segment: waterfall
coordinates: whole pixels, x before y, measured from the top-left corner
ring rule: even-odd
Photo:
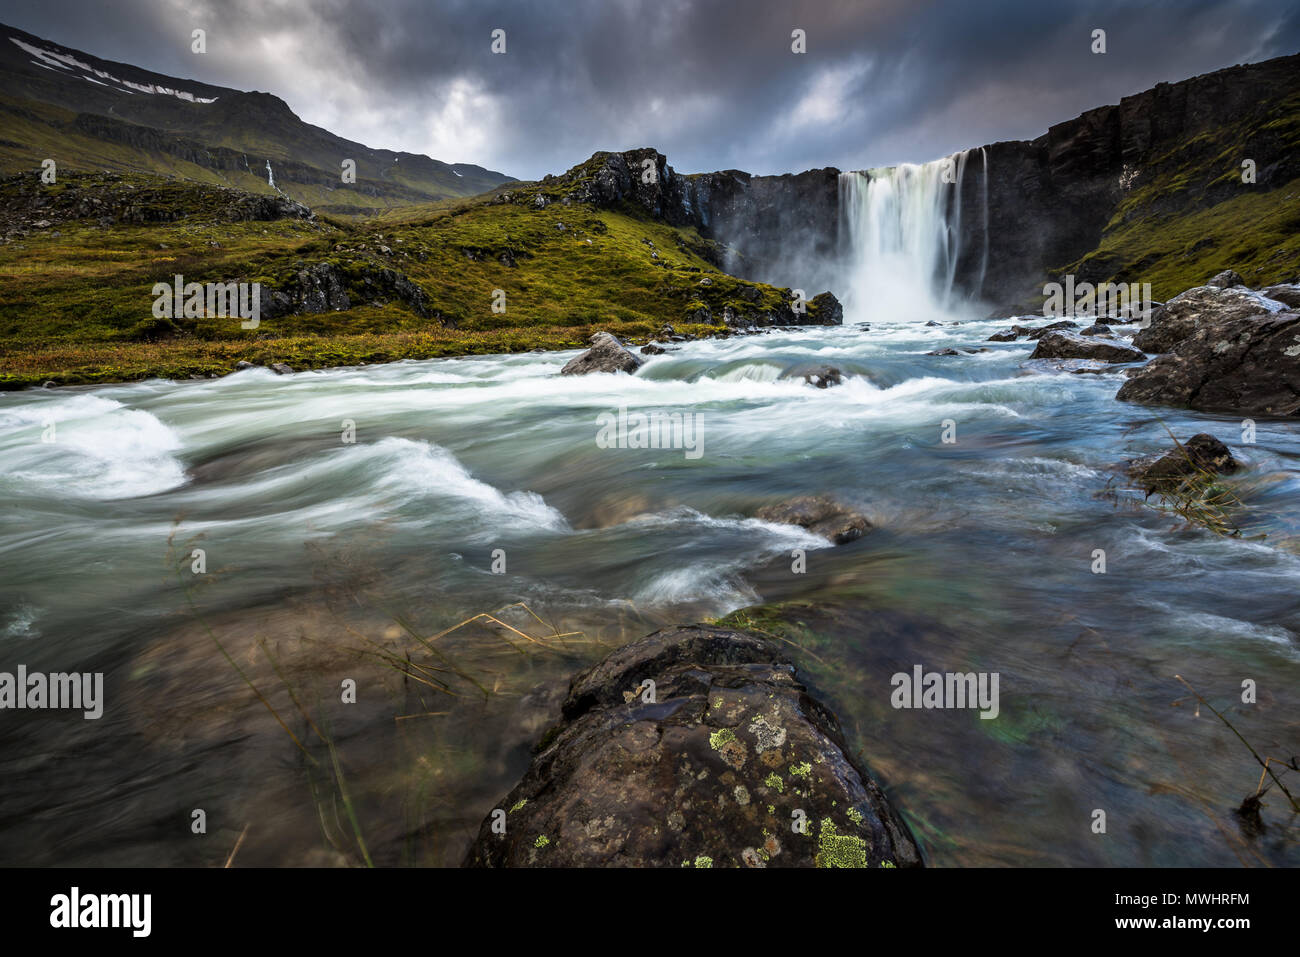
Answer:
[[[954,305],[954,277],[962,254],[961,191],[970,150],[922,165],[910,164],[839,175],[839,206],[846,229],[846,262],[845,313],[858,319],[927,318],[950,314]],[[984,163],[981,204],[983,222],[975,226],[983,235],[983,249],[973,294],[977,294],[987,266],[988,244],[987,153],[981,148]]]

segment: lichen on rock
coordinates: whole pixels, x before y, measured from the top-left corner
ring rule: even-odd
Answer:
[[[664,866],[725,867],[921,865],[921,855],[909,831],[874,782],[847,755],[835,716],[806,689],[783,650],[747,632],[715,626],[695,625],[667,629],[628,645],[573,679],[559,728],[539,752],[518,786],[497,807],[512,807],[505,834],[493,832],[491,816],[485,820],[465,862],[470,866]],[[657,701],[625,700],[621,690],[654,679]]]

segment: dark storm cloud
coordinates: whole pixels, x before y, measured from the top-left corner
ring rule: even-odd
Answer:
[[[507,3],[484,0],[326,0],[122,0],[77,4],[9,0],[3,18],[15,26],[100,56],[216,84],[275,92],[306,120],[371,145],[422,152],[450,161],[475,162],[526,178],[561,171],[597,150],[654,145],[684,172],[735,167],[768,174],[827,165],[853,168],[933,158],[963,147],[1038,135],[1050,125],[1154,84],[1300,50],[1300,9],[1279,0],[1183,0],[1167,3],[919,2],[779,2],[775,0],[581,0]],[[198,26],[208,31],[208,54],[190,53],[190,32]],[[492,55],[489,36],[496,27],[507,31],[507,54]],[[792,29],[807,31],[807,54],[790,53]],[[1108,53],[1091,53],[1091,32],[1106,29]]]

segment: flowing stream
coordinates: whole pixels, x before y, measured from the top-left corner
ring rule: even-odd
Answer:
[[[1300,750],[1299,438],[1293,424],[1259,421],[1255,444],[1242,444],[1240,420],[1116,403],[1121,375],[1068,375],[1026,361],[1033,343],[989,344],[988,352],[927,356],[940,348],[977,349],[1003,322],[964,317],[941,292],[926,304],[940,327],[858,298],[842,326],[682,344],[632,375],[558,376],[572,352],[433,360],[276,376],[258,368],[213,381],[144,383],[0,394],[0,670],[103,671],[105,715],[94,721],[66,711],[0,712],[0,859],[11,865],[223,864],[237,846],[238,864],[457,864],[481,821],[519,778],[576,670],[663,624],[702,620],[763,602],[787,602],[801,648],[790,648],[913,827],[931,864],[1166,865],[1300,864],[1295,820],[1271,794],[1261,833],[1233,814],[1260,774],[1243,744],[1173,678],[1182,674],[1264,754],[1285,758]],[[1209,430],[1237,450],[1249,468],[1235,480],[1254,539],[1223,538],[1191,527],[1122,490],[1122,462],[1170,446],[1166,426],[1181,438]],[[890,677],[924,669],[1000,674],[1000,716],[983,721],[975,710],[894,710]],[[829,494],[864,511],[875,528],[843,547],[752,517],[761,506],[804,494]],[[701,451],[601,446],[599,417],[621,410],[694,415]],[[797,374],[828,363],[846,374],[844,385],[817,390]],[[1257,683],[1257,703],[1240,703],[1245,680]]]

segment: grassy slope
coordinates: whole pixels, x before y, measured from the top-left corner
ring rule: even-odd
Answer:
[[[312,171],[310,181],[297,180],[282,169],[276,177],[277,187],[290,197],[317,210],[344,217],[369,217],[386,212],[464,198],[492,184],[472,174],[460,178],[448,170],[432,173],[422,158],[407,156],[407,163],[379,161],[380,152],[348,148],[327,133],[319,135],[300,121],[277,123],[274,133],[262,133],[256,124],[245,124],[234,138],[183,132],[168,136],[198,148],[224,148],[246,153],[250,168],[216,169],[194,163],[172,153],[105,140],[79,131],[76,127],[77,111],[0,92],[0,175],[37,170],[44,159],[55,158],[60,171],[111,170],[182,178],[201,183],[229,186],[260,194],[277,195],[267,180],[263,158],[270,157],[273,165],[287,159],[306,164]],[[357,183],[341,183],[341,159],[352,158],[357,162]],[[284,136],[287,127],[306,130],[300,143],[285,143]]]
[[[1195,137],[1148,165],[1114,213],[1097,248],[1059,272],[1073,272],[1095,281],[1103,280],[1151,282],[1153,298],[1162,301],[1203,282],[1222,269],[1235,268],[1252,287],[1292,281],[1300,274],[1300,179],[1280,184],[1246,184],[1241,181],[1241,161],[1251,156],[1264,168],[1270,155],[1300,151],[1300,95],[1291,95],[1271,105],[1262,121],[1254,117]]]
[[[679,231],[631,211],[599,210],[579,204],[536,209],[523,189],[510,202],[470,201],[410,222],[355,224],[339,221],[221,222],[217,192],[197,183],[130,177],[108,182],[100,176],[66,174],[45,190],[104,197],[117,190],[152,190],[152,200],[186,211],[182,218],[166,224],[98,226],[94,218],[61,221],[0,246],[0,386],[11,388],[44,382],[79,383],[226,373],[242,358],[257,362],[283,361],[300,368],[450,355],[579,347],[598,328],[635,340],[648,339],[666,322],[698,333],[720,329],[685,325],[688,313],[705,304],[718,316],[728,303],[741,310],[776,307],[786,292],[726,276],[705,260],[710,244],[690,231]],[[384,267],[407,274],[453,326],[420,317],[401,304],[357,305],[343,312],[264,319],[257,330],[242,330],[238,320],[214,317],[180,321],[181,335],[152,342],[152,286],[180,272],[187,281],[258,281],[281,287],[303,262],[331,261],[351,282],[360,283],[362,269]],[[0,202],[14,207],[18,191],[33,189],[28,179],[0,184]],[[493,289],[507,292],[505,315],[491,312]],[[362,291],[357,285],[349,291],[356,303]]]

